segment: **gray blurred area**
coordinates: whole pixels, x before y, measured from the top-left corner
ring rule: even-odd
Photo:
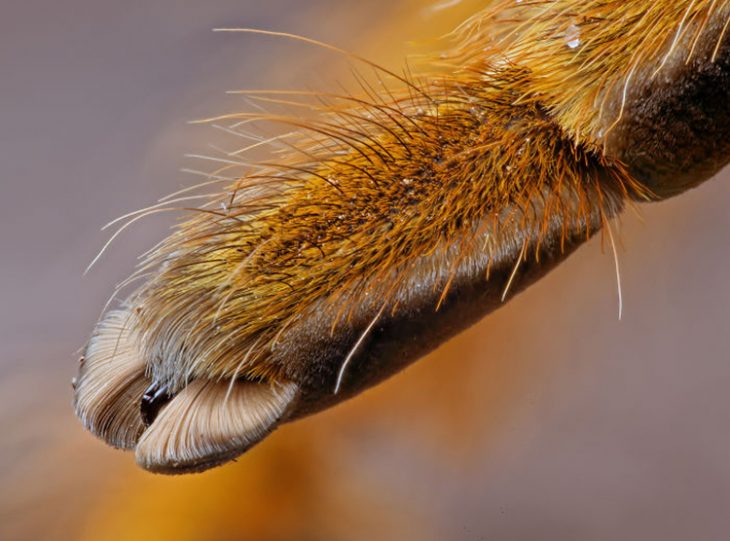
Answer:
[[[211,128],[187,124],[189,120],[249,107],[223,91],[238,88],[329,88],[348,76],[347,63],[318,49],[270,38],[212,33],[218,26],[244,26],[297,32],[353,49],[397,68],[404,41],[444,31],[458,12],[422,10],[427,2],[371,0],[178,1],[3,0],[0,23],[0,539],[165,539],[338,540],[342,539],[557,540],[725,540],[730,530],[730,285],[729,281],[730,180],[728,172],[677,199],[627,212],[620,226],[624,315],[618,322],[614,264],[609,245],[596,238],[551,275],[498,312],[391,381],[334,410],[286,427],[231,466],[191,478],[160,478],[135,469],[132,456],[110,449],[84,432],[72,413],[70,379],[75,373],[78,354],[113,287],[131,272],[137,255],[157,242],[175,219],[156,215],[131,226],[112,246],[88,276],[82,272],[110,236],[100,225],[199,180],[179,169],[201,166],[184,153],[212,153],[209,143],[221,136]],[[471,0],[456,8],[466,10],[480,3]]]

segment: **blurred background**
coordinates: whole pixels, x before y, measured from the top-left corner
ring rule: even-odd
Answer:
[[[408,52],[407,41],[437,36],[450,29],[481,2],[470,0],[434,4],[429,0],[229,0],[189,1],[3,0],[0,34],[0,538],[4,540],[393,540],[505,540],[726,539],[730,526],[730,325],[727,232],[730,228],[730,179],[727,173],[678,199],[628,212],[621,223],[624,318],[618,322],[613,259],[597,238],[542,282],[402,374],[353,401],[280,430],[234,464],[200,475],[167,479],[137,470],[132,456],[106,447],[83,430],[72,413],[70,379],[75,374],[78,354],[114,286],[131,272],[137,255],[157,242],[172,224],[171,217],[152,217],[130,227],[86,277],[83,270],[109,237],[99,226],[199,180],[180,169],[211,168],[183,155],[212,153],[208,143],[221,136],[209,126],[188,125],[189,120],[248,108],[246,102],[223,91],[242,88],[331,89],[352,78],[341,57],[307,45],[259,36],[212,33],[214,27],[242,26],[294,32],[343,46],[397,70]]]

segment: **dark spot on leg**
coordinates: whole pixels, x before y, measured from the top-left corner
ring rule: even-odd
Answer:
[[[149,427],[154,421],[162,407],[170,401],[173,397],[168,391],[167,386],[160,386],[159,382],[154,382],[145,392],[141,399],[140,406],[140,413],[145,426]]]

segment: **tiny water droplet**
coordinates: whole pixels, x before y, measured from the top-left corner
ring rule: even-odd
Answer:
[[[580,33],[580,29],[576,24],[571,24],[568,28],[565,35],[565,39],[566,43],[569,48],[574,49],[580,46],[581,42]]]

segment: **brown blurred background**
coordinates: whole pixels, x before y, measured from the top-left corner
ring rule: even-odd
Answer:
[[[728,282],[729,174],[675,200],[642,208],[623,217],[621,261],[625,304],[624,319],[618,322],[612,257],[597,238],[536,287],[402,374],[352,402],[282,429],[234,464],[196,477],[165,478],[138,471],[131,456],[108,448],[84,432],[71,411],[70,377],[76,372],[76,358],[113,286],[131,272],[137,254],[157,242],[173,221],[168,217],[147,219],[127,231],[87,277],[81,273],[109,236],[98,229],[105,222],[197,181],[179,169],[203,166],[183,157],[186,152],[211,153],[212,128],[188,125],[187,120],[249,107],[223,90],[242,88],[331,88],[350,77],[342,59],[312,47],[271,38],[211,33],[218,26],[247,26],[300,33],[347,47],[395,68],[401,65],[405,41],[440,35],[480,3],[470,0],[434,11],[427,0],[233,0],[187,1],[3,0],[0,28],[0,300],[0,539],[5,540],[405,540],[725,540],[730,530],[730,286]]]

